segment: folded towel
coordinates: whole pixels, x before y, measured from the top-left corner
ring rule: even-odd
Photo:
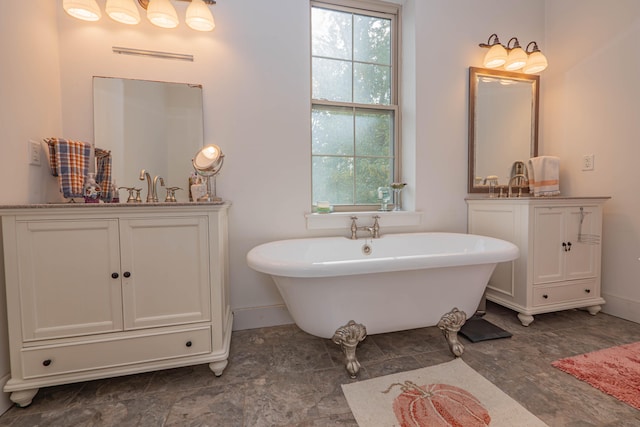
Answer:
[[[50,166],[52,174],[58,177],[59,184],[64,197],[68,198],[83,197],[83,188],[85,176],[87,175],[90,160],[91,148],[91,144],[80,141],[73,141],[60,138],[49,138],[44,140],[49,144],[50,162]]]
[[[527,163],[527,167],[529,179],[530,192],[536,197],[543,196],[555,196],[560,194],[559,183],[559,158],[554,156],[540,156],[529,159]]]
[[[112,170],[112,157],[110,151],[98,148],[95,148],[96,168],[96,176],[95,180],[101,189],[101,198],[106,201],[111,201],[113,196],[112,187],[112,180],[111,176]]]

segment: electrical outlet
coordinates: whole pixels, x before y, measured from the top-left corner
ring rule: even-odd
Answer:
[[[582,170],[585,171],[593,171],[594,169],[594,156],[595,155],[592,154],[588,155],[584,155],[583,157],[583,161]]]
[[[28,152],[29,164],[39,166],[41,165],[41,145],[38,141],[28,140]]]

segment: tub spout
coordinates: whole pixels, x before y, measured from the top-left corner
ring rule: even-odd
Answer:
[[[378,220],[380,218],[377,214],[372,217],[374,221],[373,225],[369,226],[364,226],[358,227],[356,221],[358,217],[352,216],[351,219],[352,220],[350,229],[351,231],[351,239],[356,241],[357,237],[357,231],[361,230],[362,231],[368,231],[371,235],[372,238],[380,238],[380,228]]]

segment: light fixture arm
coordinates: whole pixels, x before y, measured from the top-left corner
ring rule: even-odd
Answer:
[[[528,43],[525,49],[525,52],[528,54],[535,52],[540,52],[540,50],[536,42],[535,41],[531,41],[533,42]],[[533,45],[532,49],[530,51],[529,48]]]
[[[496,33],[494,33],[489,36],[487,43],[480,43],[479,46],[485,48],[490,48],[495,45],[501,44],[498,37]],[[493,42],[491,41],[492,39],[493,37]]]
[[[150,0],[138,0],[138,2],[143,9],[147,10],[148,5]],[[205,4],[212,5],[216,4],[216,0],[203,0]],[[184,1],[191,2],[191,0],[181,0],[179,1]]]
[[[508,42],[506,48],[507,50],[511,50],[519,48],[521,48],[521,47],[517,38],[516,37],[512,37]],[[510,42],[515,41],[515,42],[512,47]]]

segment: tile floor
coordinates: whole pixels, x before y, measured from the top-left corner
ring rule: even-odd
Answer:
[[[244,426],[356,426],[339,384],[351,381],[341,363],[343,353],[330,341],[310,336],[292,325],[234,332],[229,365],[222,377],[216,378],[205,365],[41,389],[29,408],[13,408],[0,417],[0,426]],[[463,360],[552,427],[640,426],[640,412],[552,367],[549,362],[559,358],[640,340],[640,325],[604,314],[593,316],[584,311],[573,310],[541,315],[527,328],[521,326],[513,312],[489,302],[485,319],[513,333],[511,338],[473,343],[460,339],[466,346]],[[442,333],[435,326],[416,330],[370,336],[360,345],[358,356],[362,366],[360,380],[441,363],[452,359]]]

